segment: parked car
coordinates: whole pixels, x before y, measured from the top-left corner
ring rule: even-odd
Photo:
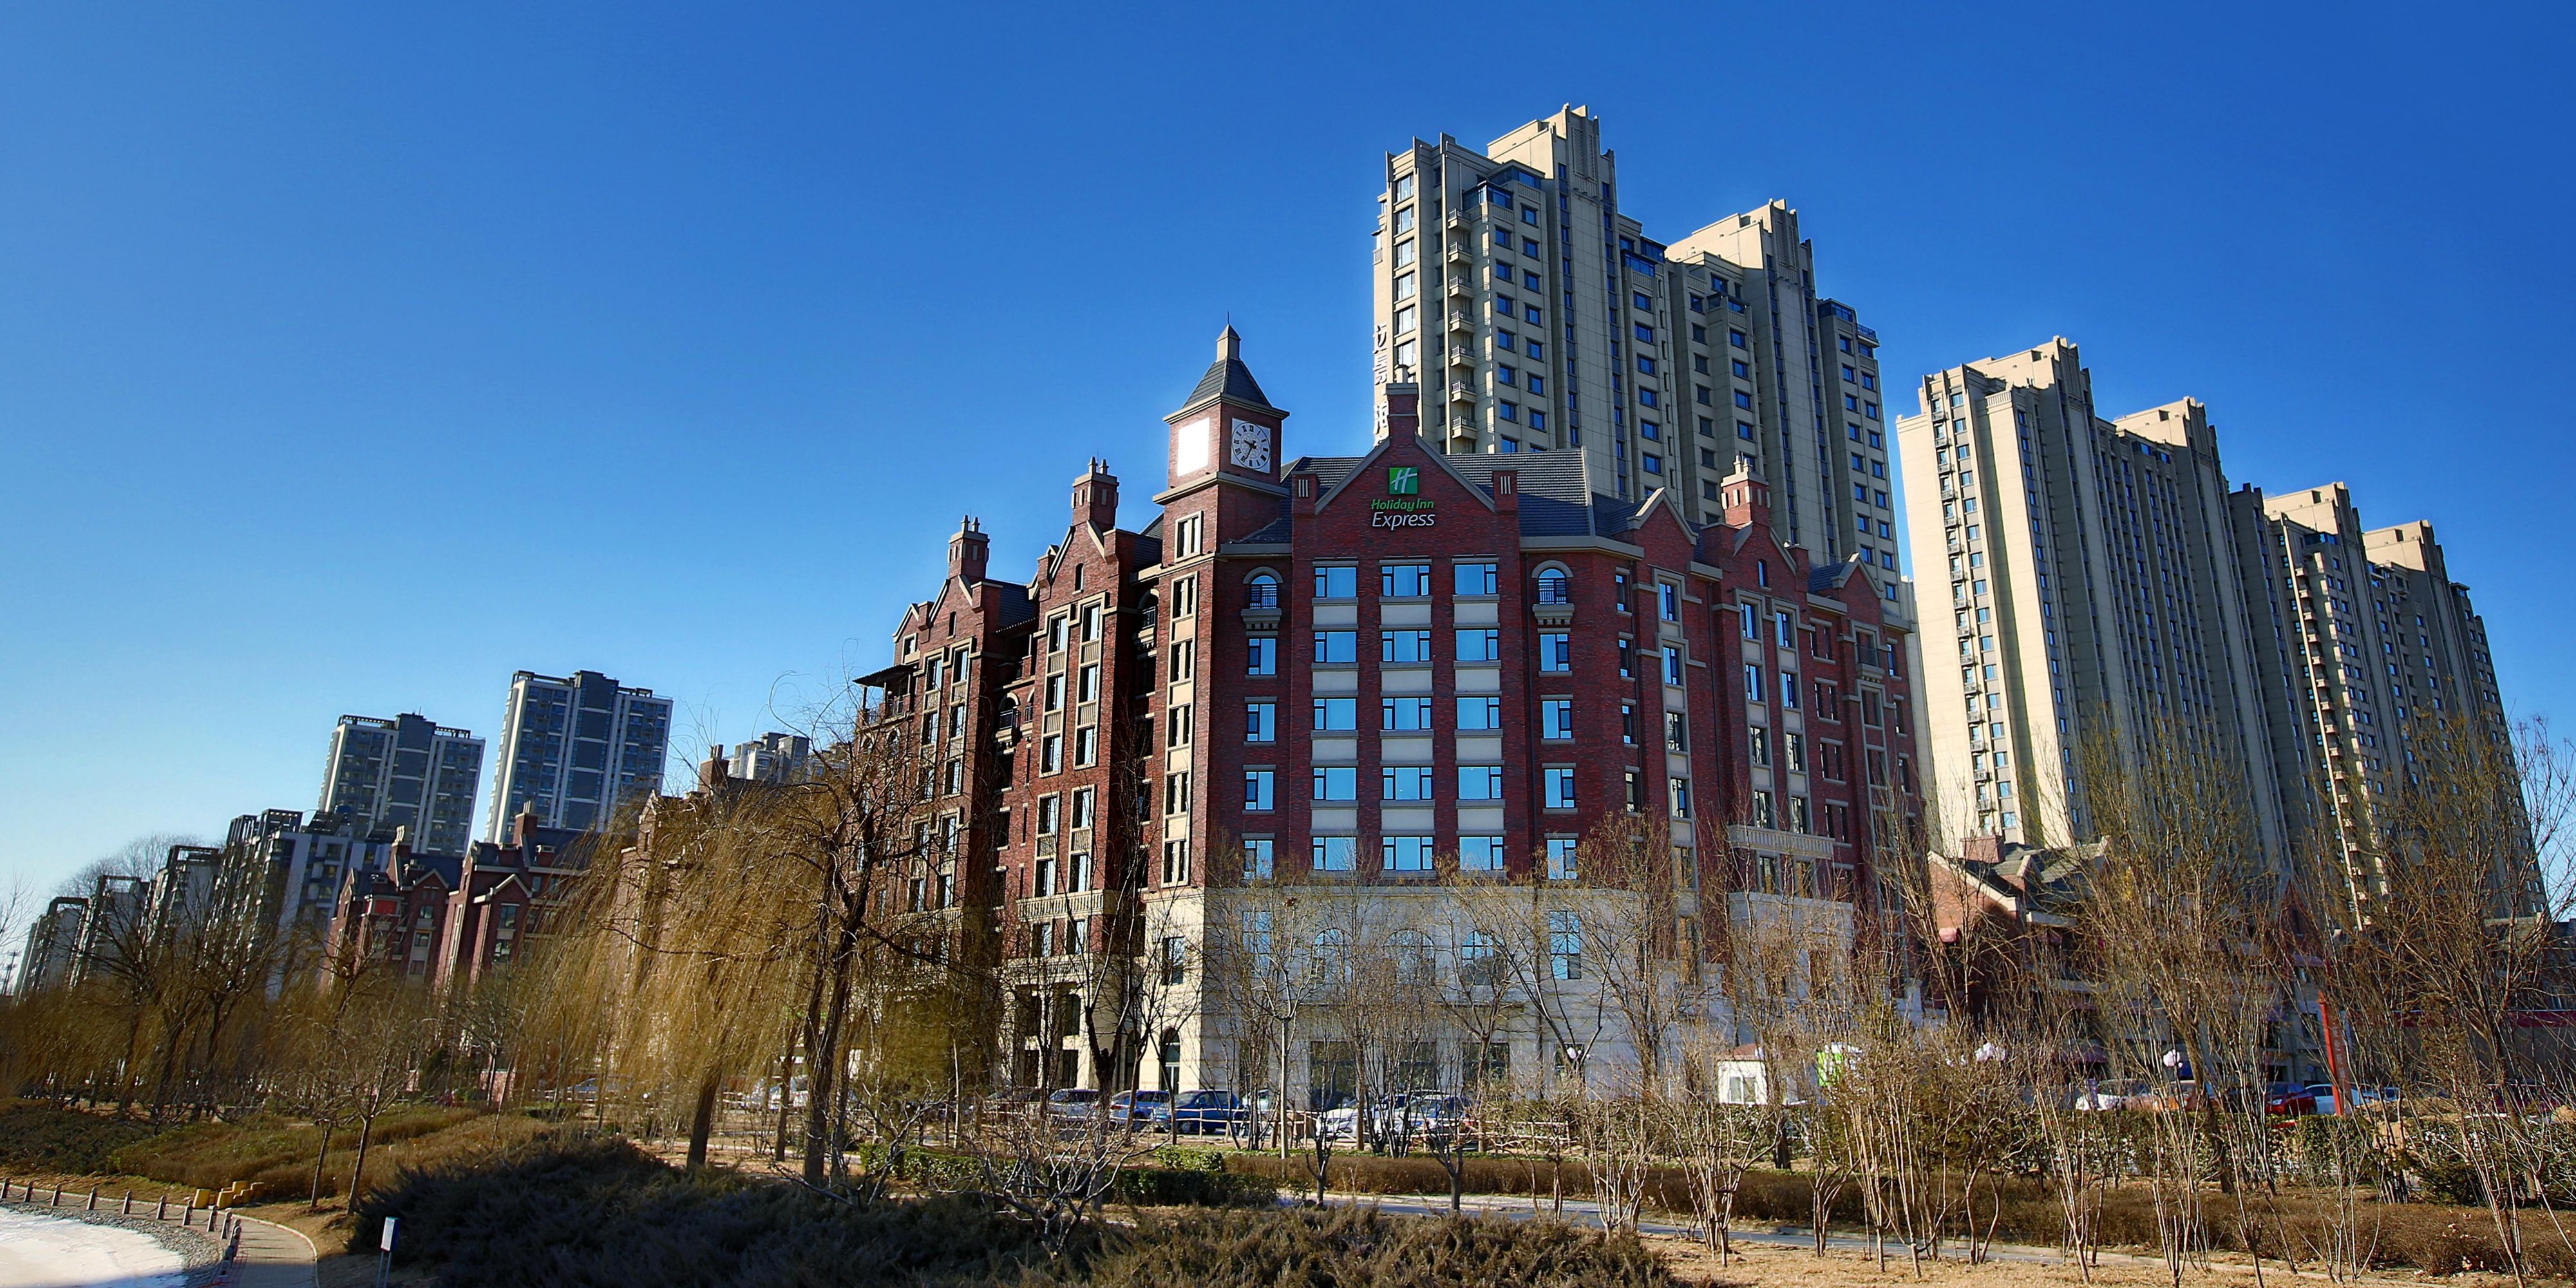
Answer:
[[[2319,1102],[2315,1089],[2303,1084],[2284,1082],[2267,1084],[2264,1105],[2266,1114],[2276,1116],[2299,1116],[2320,1112]],[[2330,1102],[2331,1087],[2327,1091]]]
[[[1095,1089],[1065,1088],[1048,1092],[1042,1104],[1044,1113],[1048,1118],[1075,1121],[1090,1119],[1099,1107],[1100,1093]]]
[[[1182,1093],[1170,1111],[1180,1133],[1193,1135],[1210,1134],[1230,1134],[1235,1125],[1246,1120],[1248,1111],[1242,1098],[1232,1091],[1195,1090]]]
[[[2128,1107],[2129,1101],[2144,1091],[2143,1085],[2131,1079],[2104,1079],[2089,1082],[2087,1089],[2076,1096],[2072,1107],[2079,1111],[2109,1111]]]
[[[1108,1113],[1113,1121],[1162,1124],[1169,1122],[1171,1111],[1171,1093],[1159,1090],[1120,1091],[1110,1098]]]

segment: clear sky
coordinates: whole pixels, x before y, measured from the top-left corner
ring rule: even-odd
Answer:
[[[2576,716],[2565,601],[2530,559],[2564,560],[2572,442],[2560,408],[2571,341],[2566,8],[2205,5],[1178,6],[1117,16],[1100,7],[673,5],[20,5],[0,12],[0,875],[44,885],[142,832],[217,833],[238,812],[314,805],[334,718],[411,710],[494,734],[511,670],[597,669],[678,699],[681,743],[762,732],[782,678],[797,692],[881,661],[900,605],[933,589],[958,515],[983,517],[1001,576],[1019,577],[1066,521],[1069,483],[1095,452],[1128,480],[1132,524],[1159,480],[1162,429],[1229,313],[1297,451],[1352,451],[1368,439],[1367,249],[1384,151],[1444,131],[1477,145],[1567,102],[1590,104],[1619,156],[1622,206],[1666,239],[1776,197],[1801,209],[1823,286],[1879,330],[1892,393],[1920,373],[2064,334],[2082,344],[2106,412],[2196,395],[2213,408],[2230,477],[2278,490],[2348,479],[2372,525],[2429,517],[2485,615],[2515,713]]]

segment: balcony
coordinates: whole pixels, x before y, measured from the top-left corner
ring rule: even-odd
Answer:
[[[1543,626],[1569,626],[1575,614],[1569,578],[1561,576],[1546,576],[1538,579],[1532,605],[1534,615]]]
[[[1469,229],[1471,225],[1471,219],[1462,211],[1453,211],[1446,216],[1443,223],[1448,230],[1463,231]]]
[[[1462,263],[1472,263],[1473,251],[1470,243],[1464,239],[1453,238],[1449,240],[1445,252],[1446,258],[1452,261]]]
[[[1452,383],[1448,390],[1449,401],[1453,403],[1475,404],[1479,398],[1478,390],[1472,385],[1465,383]]]
[[[1459,273],[1449,275],[1445,285],[1446,294],[1457,297],[1472,297],[1476,291],[1473,275]]]
[[[1472,333],[1476,329],[1471,311],[1453,310],[1447,314],[1447,325],[1450,331]]]
[[[1476,365],[1476,356],[1473,350],[1464,346],[1452,346],[1448,351],[1448,358],[1452,365],[1472,366]]]

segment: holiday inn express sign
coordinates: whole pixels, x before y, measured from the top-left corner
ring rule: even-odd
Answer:
[[[1389,466],[1387,470],[1387,498],[1372,501],[1371,528],[1432,527],[1436,523],[1435,503],[1421,498],[1419,466]]]

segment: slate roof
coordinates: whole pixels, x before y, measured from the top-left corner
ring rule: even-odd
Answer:
[[[1627,531],[1629,503],[1591,494],[1583,453],[1576,451],[1512,454],[1460,454],[1443,456],[1441,461],[1490,497],[1495,470],[1508,468],[1518,471],[1520,528],[1525,536],[1549,537],[1594,535],[1615,536]],[[1313,473],[1327,492],[1349,478],[1365,457],[1303,457],[1289,463],[1286,474]],[[1293,524],[1284,505],[1281,517],[1244,540],[1262,542],[1288,542]]]
[[[1194,407],[1204,401],[1221,396],[1231,400],[1273,410],[1257,382],[1239,357],[1240,337],[1229,324],[1220,336],[1218,357],[1206,371],[1184,404],[1184,408]]]

